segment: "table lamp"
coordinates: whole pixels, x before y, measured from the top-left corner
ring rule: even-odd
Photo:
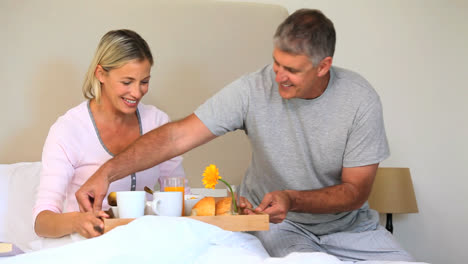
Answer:
[[[380,213],[385,213],[387,217],[386,222],[386,229],[393,234],[392,213],[417,213],[418,209],[412,182],[409,168],[378,168],[371,192],[368,200],[370,208],[374,209]]]

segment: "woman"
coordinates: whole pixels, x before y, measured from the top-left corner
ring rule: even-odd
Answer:
[[[132,30],[117,30],[109,32],[102,37],[93,60],[86,75],[83,87],[83,94],[88,100],[71,109],[57,120],[50,130],[43,149],[41,177],[33,214],[35,232],[41,237],[59,237],[77,232],[85,237],[99,236],[104,224],[100,218],[109,216],[103,211],[93,214],[80,212],[75,196],[76,190],[105,162],[123,150],[143,134],[168,122],[168,116],[153,106],[145,105],[139,102],[148,90],[151,68],[153,61],[151,52],[145,40]],[[176,157],[150,169],[130,175],[110,185],[109,192],[116,191],[143,190],[144,186],[153,186],[160,177],[176,176],[185,177],[181,157]],[[109,205],[104,201],[103,210],[109,209]]]

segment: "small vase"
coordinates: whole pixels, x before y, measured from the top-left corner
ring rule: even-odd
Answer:
[[[238,215],[238,199],[239,201],[238,196],[239,198],[238,193],[237,186],[233,185],[231,185],[232,193],[230,191],[228,187],[228,196],[232,197],[231,198],[231,212],[229,212],[233,215]]]

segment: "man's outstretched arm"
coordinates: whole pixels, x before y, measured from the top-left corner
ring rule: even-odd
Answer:
[[[187,117],[179,121],[171,122],[155,129],[142,136],[127,148],[101,166],[80,188],[75,195],[79,204],[81,211],[100,211],[102,207],[102,202],[107,193],[110,182],[118,180],[135,172],[147,169],[188,151],[213,139],[216,137],[201,121],[196,115],[192,114]]]
[[[271,223],[279,223],[283,221],[289,211],[306,213],[329,214],[350,211],[358,209],[366,202],[371,191],[376,173],[379,163],[364,166],[347,168],[342,168],[342,182],[336,185],[314,190],[280,190],[268,193],[264,197],[262,201],[255,210],[257,212],[269,213]]]

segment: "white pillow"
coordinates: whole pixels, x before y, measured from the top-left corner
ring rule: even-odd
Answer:
[[[14,244],[24,251],[29,251],[29,243],[38,238],[33,230],[32,217],[32,209],[34,205],[36,194],[36,190],[39,183],[39,176],[41,169],[41,162],[23,162],[7,165],[0,165],[0,240]]]
[[[13,166],[4,164],[0,164],[0,242],[5,241],[6,241],[6,223],[8,207],[8,193],[9,195],[8,188],[9,184],[10,172],[12,167]]]

